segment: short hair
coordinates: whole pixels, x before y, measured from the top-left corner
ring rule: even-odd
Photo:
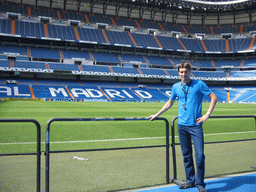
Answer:
[[[185,68],[190,71],[191,71],[191,67],[190,63],[186,62],[179,64],[178,67],[178,73],[180,69],[181,68]]]

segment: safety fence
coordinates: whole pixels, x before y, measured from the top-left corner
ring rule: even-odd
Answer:
[[[5,123],[10,123],[12,122],[17,123],[21,123],[30,122],[35,124],[36,125],[37,143],[37,151],[34,153],[0,153],[0,156],[5,156],[22,155],[36,155],[37,159],[36,166],[37,171],[36,172],[37,175],[36,180],[36,187],[38,192],[40,191],[41,185],[40,187],[41,179],[41,126],[37,120],[31,119],[0,119],[0,122]]]
[[[165,121],[166,125],[166,145],[143,146],[137,147],[129,147],[117,148],[97,149],[89,149],[79,150],[59,151],[50,151],[50,127],[53,122],[60,121],[66,121],[64,122],[73,121],[147,121],[150,119],[148,118],[54,118],[50,120],[49,120],[46,127],[46,153],[45,151],[46,156],[45,175],[45,190],[46,192],[50,191],[50,153],[72,152],[78,152],[95,151],[116,150],[128,149],[145,148],[162,147],[166,147],[166,183],[169,183],[169,174],[170,172],[169,167],[170,163],[169,156],[169,137],[170,139],[169,132],[169,123],[167,119],[163,118],[158,118],[154,120],[160,120]]]
[[[173,157],[173,177],[170,177],[170,180],[173,182],[177,184],[181,183],[181,181],[177,179],[177,169],[176,152],[176,145],[180,145],[180,143],[176,143],[175,140],[175,136],[174,138],[175,132],[175,122],[178,118],[179,117],[175,117],[172,119],[171,130],[171,145]],[[256,127],[256,116],[252,115],[236,115],[234,116],[210,116],[210,118],[217,119],[224,118],[228,119],[227,118],[231,119],[232,118],[254,118],[255,120],[255,129]],[[256,140],[256,138],[252,138],[254,139],[244,139],[238,140],[220,141],[208,142],[204,142],[205,144],[209,144],[226,143],[236,142],[247,141]],[[253,168],[254,168],[254,166],[250,166]]]
[[[150,118],[54,118],[49,120],[46,126],[46,138],[45,161],[45,190],[46,192],[50,191],[50,154],[55,153],[80,152],[95,151],[118,150],[129,149],[148,148],[165,147],[166,151],[166,184],[173,182],[177,184],[182,181],[177,179],[177,173],[176,150],[176,146],[181,144],[175,142],[175,121],[179,118],[175,116],[172,120],[171,129],[171,135],[169,132],[169,123],[167,119],[163,118],[158,118],[154,120],[160,121],[164,121],[166,126],[165,125],[166,131],[166,138],[165,145],[159,145],[127,147],[112,148],[92,149],[69,150],[63,151],[50,151],[50,136],[51,124],[54,122],[62,122],[79,121],[83,122],[88,121],[94,122],[92,121],[148,121]],[[37,176],[36,180],[37,186],[37,191],[39,192],[41,189],[40,182],[41,184],[41,152],[42,154],[41,147],[41,127],[37,120],[31,119],[0,119],[0,122],[6,123],[11,122],[15,122],[19,123],[26,122],[30,122],[35,124],[37,128],[37,151],[34,153],[18,153],[0,154],[0,156],[21,155],[37,155],[37,161],[36,165],[37,169]],[[218,119],[219,118],[254,118],[256,123],[256,116],[252,115],[238,115],[236,116],[211,116],[210,118]],[[251,139],[233,140],[225,141],[205,142],[205,144],[225,143],[245,141],[256,140],[256,138]],[[172,150],[172,166],[173,164],[172,176],[170,176],[170,146]],[[169,139],[171,138],[171,144]],[[252,166],[253,169],[256,166]]]

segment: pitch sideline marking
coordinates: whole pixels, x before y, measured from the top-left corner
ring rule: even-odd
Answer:
[[[75,141],[63,141],[49,142],[52,144],[56,144],[73,143],[85,143],[102,142],[120,141],[125,141],[140,140],[157,139],[162,139],[166,137],[146,137],[144,138],[132,138],[120,139],[116,139],[98,140],[93,140]],[[252,133],[256,133],[256,131],[249,131],[245,132],[236,132],[222,133],[208,134],[203,135],[205,136],[209,136],[224,135],[241,134]],[[31,144],[37,144],[37,142],[16,142],[14,143],[0,143],[0,145],[10,145]],[[42,142],[40,143],[44,144],[47,142]],[[179,136],[175,136],[176,139]]]

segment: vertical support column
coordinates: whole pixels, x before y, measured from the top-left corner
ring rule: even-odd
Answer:
[[[15,34],[15,20],[11,20],[11,34]]]

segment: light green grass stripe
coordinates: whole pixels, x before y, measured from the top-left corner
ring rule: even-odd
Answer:
[[[143,140],[161,139],[165,139],[167,137],[147,137],[143,138],[134,138],[118,139],[114,139],[96,140],[92,140],[74,141],[61,141],[49,142],[52,144],[56,144],[79,143],[90,143],[99,142],[103,142],[126,141]],[[248,131],[246,132],[238,132],[222,133],[210,134],[206,134],[204,135],[205,137],[212,136],[231,135],[242,134],[247,134],[256,133],[256,131]],[[13,143],[0,143],[0,145],[15,145],[38,144],[35,142],[17,142]],[[175,136],[175,138],[178,138],[178,136]],[[41,142],[44,144],[45,144],[45,142]]]

